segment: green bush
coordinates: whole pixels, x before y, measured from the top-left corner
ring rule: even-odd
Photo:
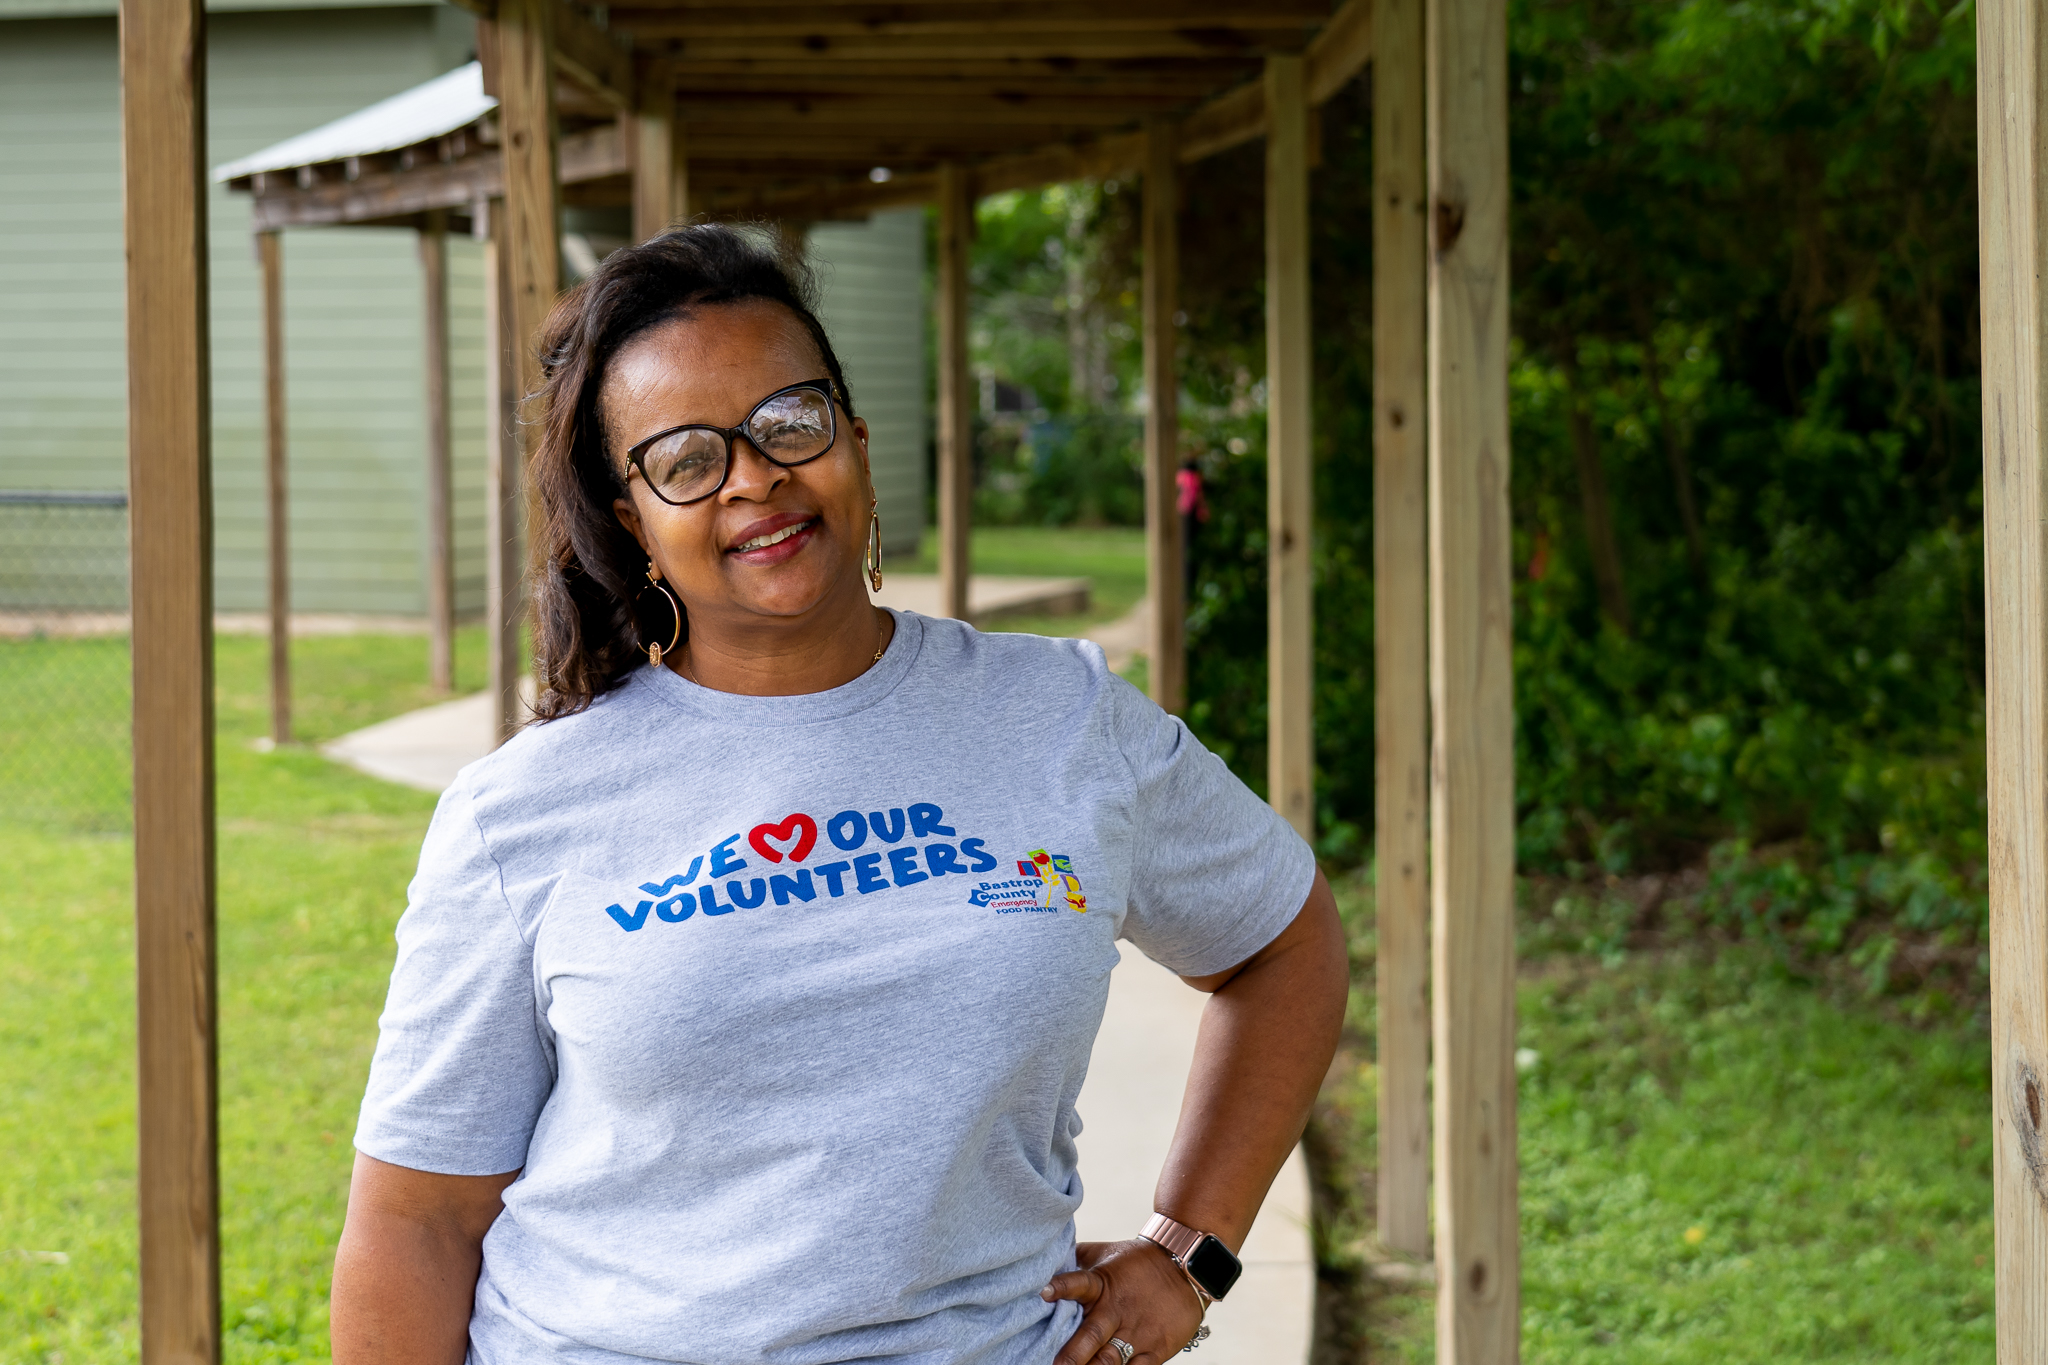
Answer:
[[[1715,852],[1721,887],[1739,862],[1768,894],[1768,915],[1728,890],[1716,923],[1798,922],[1803,942],[1861,951],[1847,919],[1967,938],[1981,921],[1984,851],[1981,520],[1975,338],[1972,10],[1906,0],[1631,5],[1617,0],[1515,0],[1511,18],[1514,334],[1511,386],[1519,851],[1525,869],[1562,876],[1699,865]],[[1188,433],[1210,483],[1191,618],[1191,722],[1251,782],[1264,780],[1263,313],[1257,147],[1192,182],[1186,234]],[[1314,207],[1318,781],[1325,852],[1361,851],[1372,817],[1369,106],[1357,85],[1326,105]],[[1596,475],[1609,494],[1605,526],[1588,496]]]

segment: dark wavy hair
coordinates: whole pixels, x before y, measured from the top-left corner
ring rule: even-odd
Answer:
[[[621,683],[646,657],[634,603],[646,583],[644,554],[613,511],[626,486],[608,453],[600,397],[608,365],[623,346],[642,332],[704,306],[763,299],[788,309],[814,341],[850,419],[854,411],[842,368],[816,312],[817,284],[805,260],[775,232],[700,223],[670,230],[640,245],[617,250],[555,304],[540,340],[544,382],[535,398],[540,434],[528,466],[536,508],[532,589],[535,663],[541,686],[534,710],[542,722],[578,712]],[[663,637],[674,627],[663,603]]]

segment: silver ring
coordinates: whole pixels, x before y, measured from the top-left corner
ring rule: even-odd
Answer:
[[[1113,1336],[1108,1340],[1107,1344],[1118,1352],[1122,1365],[1128,1365],[1135,1353],[1135,1347],[1119,1338]]]

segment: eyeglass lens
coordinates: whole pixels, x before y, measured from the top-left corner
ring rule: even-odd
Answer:
[[[724,431],[706,427],[687,427],[662,437],[640,452],[641,469],[651,488],[666,500],[679,503],[706,496],[723,483],[731,457],[730,444]],[[761,453],[778,464],[793,465],[816,458],[829,450],[835,435],[830,399],[820,390],[804,388],[773,395],[751,414],[743,431]]]

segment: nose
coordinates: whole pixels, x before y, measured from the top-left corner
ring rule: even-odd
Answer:
[[[733,439],[730,458],[732,466],[719,497],[721,504],[743,500],[758,501],[764,499],[791,477],[790,471],[769,460],[746,438]]]

